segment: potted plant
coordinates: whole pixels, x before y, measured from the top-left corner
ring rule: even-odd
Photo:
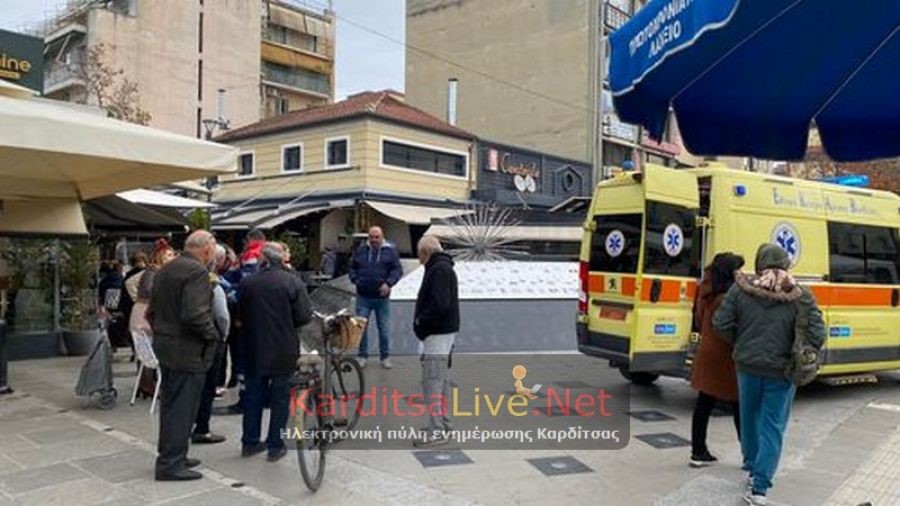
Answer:
[[[97,278],[99,266],[99,258],[96,246],[87,239],[76,239],[62,242],[60,252],[60,277],[61,291],[60,298],[61,308],[60,323],[64,345],[69,355],[87,355],[99,337]]]

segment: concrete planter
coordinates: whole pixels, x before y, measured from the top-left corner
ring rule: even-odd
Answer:
[[[67,330],[62,333],[63,344],[67,355],[72,356],[83,356],[88,355],[97,341],[100,337],[100,330],[76,331],[69,331]]]

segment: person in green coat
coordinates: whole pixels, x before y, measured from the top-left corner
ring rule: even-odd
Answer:
[[[823,318],[812,293],[806,288],[799,285],[788,272],[791,264],[788,254],[777,245],[765,244],[758,249],[756,260],[756,275],[739,274],[713,318],[713,326],[722,338],[734,344],[734,360],[738,374],[739,399],[741,426],[741,444],[746,469],[750,474],[750,488],[745,497],[750,505],[766,505],[766,493],[770,489],[781,455],[784,436],[796,387],[786,374],[791,359],[798,313],[802,312],[808,321],[806,332],[807,345],[820,349],[824,342],[825,330]]]

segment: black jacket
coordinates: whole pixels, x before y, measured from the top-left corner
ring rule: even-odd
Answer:
[[[212,308],[212,284],[208,270],[197,260],[185,254],[170,262],[156,274],[150,299],[148,318],[153,331],[153,347],[158,359],[164,367],[183,372],[206,372],[212,362],[219,335],[214,323]]]
[[[421,341],[432,335],[445,334],[458,332],[460,324],[458,290],[458,284],[452,258],[446,253],[440,252],[432,255],[426,264],[422,282],[418,294],[415,308],[414,325],[414,332]]]
[[[247,375],[264,376],[290,374],[295,370],[299,352],[298,328],[312,320],[311,303],[302,279],[280,266],[268,266],[259,273],[242,279],[239,303],[239,317],[243,337]]]

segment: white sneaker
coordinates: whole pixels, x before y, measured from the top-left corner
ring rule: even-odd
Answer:
[[[386,369],[391,369],[393,368],[393,364],[390,358],[386,358],[381,361],[381,363],[383,368]]]
[[[745,493],[744,498],[747,503],[752,506],[767,506],[767,497],[764,495],[760,495],[751,490]]]
[[[361,369],[366,367],[366,358],[363,358],[359,357],[356,359],[358,364]]]

